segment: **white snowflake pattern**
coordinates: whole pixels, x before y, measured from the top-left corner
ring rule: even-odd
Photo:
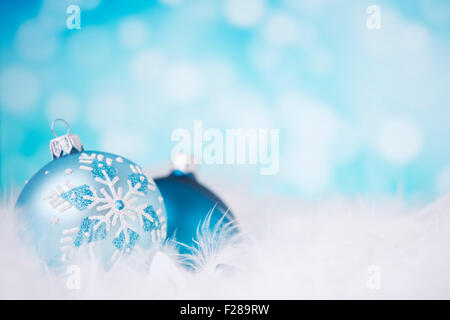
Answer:
[[[138,231],[128,223],[127,218],[133,220],[137,216],[142,227],[144,226],[143,217],[144,217],[153,222],[155,221],[151,216],[143,211],[147,205],[143,205],[135,207],[134,204],[138,199],[132,195],[143,196],[145,195],[137,190],[142,187],[140,183],[138,183],[133,187],[130,181],[127,181],[129,189],[127,193],[123,196],[123,190],[120,186],[116,191],[115,185],[120,179],[116,176],[111,180],[104,170],[102,172],[105,177],[105,181],[98,177],[95,180],[107,186],[109,190],[109,195],[105,188],[101,188],[100,191],[103,197],[98,196],[96,191],[92,190],[94,196],[85,196],[85,199],[93,201],[88,207],[88,209],[96,208],[99,211],[103,211],[107,210],[107,213],[103,215],[90,216],[89,219],[94,220],[99,220],[93,227],[95,232],[103,222],[105,224],[107,232],[119,222],[119,227],[115,235],[116,238],[124,231],[125,243],[129,245],[130,239],[129,230],[136,232]]]
[[[157,190],[156,189],[156,184],[152,178],[151,179],[150,175],[139,167],[132,165],[130,165],[130,168],[135,175],[139,176],[140,181],[143,182],[146,180],[147,180],[147,186],[148,190],[153,191]]]
[[[64,261],[69,253],[74,247],[79,247],[86,237],[88,240],[89,248],[92,249],[92,241],[98,238],[104,238],[104,234],[109,234],[114,227],[115,234],[113,243],[116,248],[111,260],[115,259],[121,250],[130,251],[139,237],[139,233],[131,222],[137,219],[143,230],[149,232],[153,242],[158,242],[165,237],[166,232],[165,217],[161,215],[161,208],[154,210],[152,206],[146,204],[136,205],[138,198],[144,196],[147,190],[156,191],[156,185],[152,179],[137,166],[130,165],[131,173],[127,178],[128,191],[124,192],[122,187],[115,187],[119,179],[116,169],[112,166],[113,160],[100,154],[90,154],[82,153],[79,159],[80,169],[90,171],[97,182],[105,185],[98,192],[86,184],[75,188],[68,180],[65,185],[70,188],[67,192],[59,186],[46,198],[54,208],[63,205],[60,209],[61,212],[73,207],[81,211],[85,209],[95,209],[102,214],[92,215],[84,219],[80,228],[65,229],[63,232],[64,236],[61,240]],[[158,202],[162,204],[162,198],[158,196]]]
[[[47,200],[49,200],[50,205],[54,208],[58,208],[59,206],[59,212],[63,212],[71,208],[72,208],[72,204],[70,202],[63,198],[64,193],[66,192],[63,187],[62,188],[59,184],[56,188],[56,190],[52,190],[50,194],[49,194],[42,199]],[[75,188],[70,181],[66,181],[65,183],[66,185],[69,189],[70,190]]]

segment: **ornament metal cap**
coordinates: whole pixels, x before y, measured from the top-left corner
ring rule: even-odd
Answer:
[[[50,141],[50,151],[52,159],[59,158],[66,155],[83,151],[83,147],[80,138],[75,134],[70,134],[70,126],[68,122],[63,119],[59,118],[52,121],[51,130],[55,138]],[[68,129],[66,134],[61,136],[57,136],[54,130],[54,125],[56,121],[61,121],[66,124]]]
[[[183,152],[178,152],[173,155],[172,160],[172,165],[173,173],[178,175],[193,174],[194,174],[197,170],[196,166],[194,162],[194,158],[188,154]]]

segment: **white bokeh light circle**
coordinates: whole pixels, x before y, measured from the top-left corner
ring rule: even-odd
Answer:
[[[23,23],[18,29],[15,40],[15,47],[21,57],[35,61],[42,61],[51,58],[54,54],[59,44],[58,37],[53,31],[36,20],[31,20]]]
[[[151,50],[149,50],[140,52],[133,57],[130,64],[130,71],[131,75],[135,81],[141,85],[145,86],[158,79],[159,79],[164,70],[166,66],[166,61],[164,57],[160,52]]]
[[[271,14],[267,22],[264,27],[264,34],[270,42],[276,45],[292,45],[296,44],[299,40],[300,34],[300,26],[294,18],[287,14],[283,12],[276,12]]]
[[[35,106],[40,96],[40,88],[37,76],[29,69],[19,66],[8,66],[0,72],[0,101],[1,105],[12,113],[21,114],[26,112]]]
[[[327,149],[334,140],[339,129],[342,125],[339,117],[330,106],[319,101],[295,92],[287,92],[280,96],[276,104],[279,113],[286,126],[293,132],[303,146],[316,149]]]
[[[118,123],[123,123],[127,119],[129,119],[130,115],[129,107],[127,107],[126,99],[121,95],[111,90],[100,92],[94,96],[93,96],[88,105],[88,110],[86,118],[87,118],[93,128],[99,130],[104,130],[110,128]]]
[[[382,28],[373,33],[372,30],[367,28],[362,28],[360,34],[361,40],[371,54],[375,54],[378,58],[387,59],[389,61],[393,59],[398,60],[408,60],[414,58],[423,58],[427,53],[430,48],[431,40],[430,34],[425,25],[407,20],[397,15],[394,11],[384,10],[382,14]]]
[[[328,146],[329,144],[334,138],[339,126],[339,120],[331,108],[323,107],[316,107],[306,106],[298,110],[298,126],[296,131],[303,137],[305,142],[308,141],[313,144],[318,145]]]
[[[48,99],[46,103],[46,115],[49,120],[53,120],[57,118],[62,118],[66,120],[71,123],[75,121],[78,117],[79,103],[75,97],[71,93],[62,91],[52,94]]]
[[[186,62],[180,62],[169,67],[162,80],[163,91],[167,99],[172,102],[179,104],[188,104],[194,102],[201,94],[203,90],[204,82],[201,72],[194,64]]]
[[[412,121],[404,119],[400,119],[398,120],[390,120],[382,124],[377,134],[376,147],[379,153],[388,161],[394,164],[400,165],[405,164],[413,160],[421,151],[423,144],[423,134],[419,127]]]
[[[224,13],[225,17],[229,23],[237,27],[243,28],[247,28],[252,27],[258,24],[261,20],[264,15],[266,9],[264,0],[226,0],[224,4]]]
[[[68,38],[67,47],[67,51],[71,60],[77,65],[83,68],[91,70],[96,68],[100,69],[102,67],[109,67],[108,61],[112,61],[114,54],[114,34],[105,26],[99,25],[97,26],[93,26],[81,27],[86,30],[82,32],[72,32],[70,37]]]
[[[236,72],[235,68],[231,62],[226,60],[217,60],[215,61],[210,61],[203,64],[202,69],[202,73],[204,76],[208,91],[212,93],[212,95],[221,95],[226,90],[232,89],[237,81]]]
[[[137,48],[145,43],[148,37],[149,33],[148,27],[146,23],[142,20],[138,18],[126,18],[119,23],[118,30],[118,40],[125,48],[129,49],[133,49]]]

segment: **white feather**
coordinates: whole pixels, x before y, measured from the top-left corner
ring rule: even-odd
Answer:
[[[2,203],[0,213],[2,227],[0,235],[0,298],[56,298],[61,299],[84,298],[187,298],[191,299],[268,298],[371,298],[450,298],[450,197],[443,197],[424,209],[408,210],[398,203],[371,206],[359,201],[349,201],[332,199],[313,205],[293,199],[281,198],[260,200],[247,198],[247,208],[238,212],[239,229],[244,233],[228,237],[235,226],[231,224],[223,231],[217,229],[211,233],[206,232],[207,220],[199,229],[199,238],[194,255],[178,257],[174,252],[173,242],[167,241],[162,247],[146,252],[137,250],[129,258],[119,260],[112,270],[105,272],[86,256],[74,262],[80,267],[81,283],[80,290],[67,288],[68,275],[64,272],[57,274],[48,271],[33,251],[24,245],[17,235],[18,229],[10,201]],[[371,270],[379,270],[379,288],[370,287]],[[193,272],[182,266],[186,259],[192,262]]]

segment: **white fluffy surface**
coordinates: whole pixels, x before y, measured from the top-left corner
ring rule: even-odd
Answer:
[[[228,244],[204,241],[202,249],[207,247],[196,272],[188,272],[179,265],[170,245],[163,247],[160,252],[133,256],[120,262],[110,272],[105,272],[87,259],[77,261],[81,271],[81,289],[70,290],[67,286],[67,275],[47,272],[33,252],[23,245],[18,238],[11,202],[4,201],[0,208],[2,231],[0,235],[0,298],[6,299],[25,298],[89,299],[93,298],[144,299],[301,299],[320,298],[331,299],[368,298],[437,299],[450,298],[450,197],[444,197],[423,209],[405,210],[398,202],[375,206],[359,201],[348,201],[340,199],[331,199],[312,205],[293,199],[278,198],[274,199],[247,197],[244,204],[233,210],[245,235]],[[377,266],[380,272],[380,289],[370,289],[367,284],[371,276],[369,266]],[[238,203],[242,203],[242,199],[234,199]]]

